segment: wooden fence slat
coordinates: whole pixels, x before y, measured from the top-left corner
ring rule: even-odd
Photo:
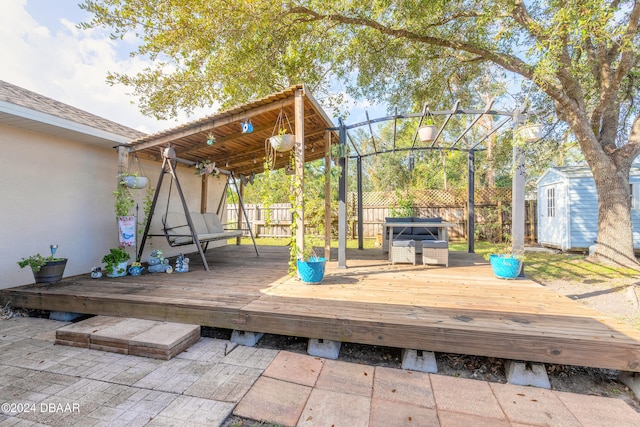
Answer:
[[[425,190],[412,192],[414,203],[414,216],[425,217],[441,217],[445,221],[457,224],[448,231],[451,238],[467,238],[466,229],[467,194],[465,189],[453,190]],[[511,188],[485,188],[476,190],[475,199],[476,229],[481,238],[493,240],[511,231],[511,221],[509,207],[511,203]],[[269,221],[265,217],[268,211],[263,208],[261,204],[246,204],[245,209],[254,235],[260,237],[290,237],[291,206],[288,202],[271,205]],[[398,195],[391,192],[368,192],[363,194],[363,237],[368,238],[375,238],[382,233],[382,225],[384,221],[399,204]],[[536,200],[529,200],[525,209],[526,215],[525,221],[528,241],[535,242],[537,235]],[[350,237],[357,238],[357,195],[349,192],[347,200]],[[237,223],[237,206],[230,204],[227,208],[227,217],[230,224]],[[250,235],[245,230],[245,235]]]

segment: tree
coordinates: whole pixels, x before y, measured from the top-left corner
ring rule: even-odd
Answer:
[[[569,126],[593,174],[599,201],[598,238],[595,256],[613,263],[637,267],[632,238],[629,173],[632,162],[640,153],[640,121],[638,109],[640,2],[628,0],[586,0],[575,2],[507,0],[453,1],[388,0],[354,1],[303,0],[282,2],[265,0],[212,1],[170,0],[87,0],[82,6],[96,16],[87,26],[108,26],[118,38],[133,30],[142,42],[136,54],[147,55],[157,64],[135,76],[110,75],[111,81],[132,85],[143,100],[143,110],[159,115],[175,113],[176,109],[216,102],[241,102],[294,82],[305,82],[320,89],[329,87],[332,78],[353,82],[350,89],[355,93],[386,100],[401,98],[423,99],[446,88],[453,88],[476,77],[479,64],[492,64],[534,83],[555,104],[557,116]]]

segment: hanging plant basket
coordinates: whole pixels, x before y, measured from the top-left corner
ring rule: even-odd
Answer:
[[[145,174],[141,163],[135,153],[134,153],[129,162],[128,168],[124,171],[120,171],[119,175],[121,180],[127,188],[136,189],[142,189],[147,186],[149,181]]]
[[[293,148],[295,141],[295,136],[292,134],[283,134],[281,135],[275,135],[270,137],[269,140],[271,147],[275,150],[279,152],[285,152],[290,150]]]
[[[145,188],[148,184],[148,178],[144,176],[128,175],[122,176],[122,180],[128,188],[135,189],[141,189]]]
[[[525,142],[534,142],[540,140],[542,136],[543,125],[539,124],[531,124],[520,127],[517,131],[518,136]]]
[[[426,143],[434,141],[436,136],[439,129],[437,125],[425,125],[418,128],[418,134],[421,141]]]

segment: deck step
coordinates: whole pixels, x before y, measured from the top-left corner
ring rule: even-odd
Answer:
[[[200,337],[200,326],[169,322],[145,320],[141,319],[104,316],[96,316],[85,320],[59,328],[56,332],[56,344],[65,345],[139,356],[168,360],[180,353],[198,341]]]

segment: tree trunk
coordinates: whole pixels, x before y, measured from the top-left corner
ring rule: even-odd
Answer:
[[[608,161],[606,165],[601,164],[591,168],[594,173],[594,179],[598,197],[598,230],[596,250],[593,257],[604,263],[621,265],[636,268],[638,267],[638,262],[634,255],[633,234],[631,219],[631,195],[629,181],[630,166],[616,166],[614,162]]]

